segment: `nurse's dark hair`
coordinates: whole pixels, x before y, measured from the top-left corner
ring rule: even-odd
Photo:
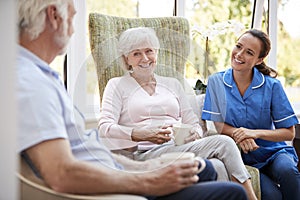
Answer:
[[[271,43],[268,35],[262,31],[257,29],[250,29],[243,33],[243,35],[246,34],[250,34],[255,37],[261,41],[261,51],[259,57],[259,58],[263,58],[267,57],[271,48]],[[267,75],[268,75],[275,78],[278,74],[278,72],[272,68],[266,65],[264,61],[261,64],[253,66],[256,67],[262,74]]]

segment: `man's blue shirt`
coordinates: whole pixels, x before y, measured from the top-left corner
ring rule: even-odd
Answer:
[[[69,139],[73,154],[78,159],[104,165],[121,170],[122,166],[115,162],[108,149],[99,141],[97,130],[92,131],[96,134],[88,134],[85,129],[84,120],[78,110],[74,109],[73,104],[62,83],[57,72],[53,71],[48,64],[23,47],[18,46],[17,69],[17,100],[19,109],[18,116],[18,152],[20,153],[29,148],[37,144],[47,140],[62,138]]]

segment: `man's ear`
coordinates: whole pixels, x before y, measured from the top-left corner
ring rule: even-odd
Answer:
[[[46,10],[47,16],[48,19],[54,30],[57,30],[59,26],[58,24],[59,16],[57,12],[57,10],[56,6],[52,5],[50,6],[48,6]]]

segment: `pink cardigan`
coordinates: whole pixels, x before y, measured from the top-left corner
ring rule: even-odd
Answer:
[[[99,124],[100,137],[113,138],[117,138],[131,140],[131,135],[133,128],[150,128],[173,124],[182,121],[182,123],[194,124],[195,126],[199,126],[199,120],[192,110],[182,86],[176,78],[165,77],[154,75],[157,82],[155,92],[151,97],[128,73],[123,76],[110,79],[105,88],[102,100],[102,107]],[[152,143],[148,142],[139,142],[139,149],[149,149],[156,145]]]

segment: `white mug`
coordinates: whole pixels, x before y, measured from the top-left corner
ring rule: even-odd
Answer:
[[[200,157],[196,157],[194,153],[192,152],[172,152],[168,153],[165,153],[160,156],[160,160],[162,164],[167,165],[177,161],[191,161],[189,160],[195,161],[199,161],[199,165],[200,165],[199,169],[197,172],[197,174],[203,171],[206,166],[205,160],[204,159]]]
[[[176,124],[173,124],[172,129],[172,131],[174,136],[173,140],[174,138],[175,145],[181,145],[185,144],[185,139],[190,136],[190,130],[192,129],[193,125],[187,124],[180,123]]]

